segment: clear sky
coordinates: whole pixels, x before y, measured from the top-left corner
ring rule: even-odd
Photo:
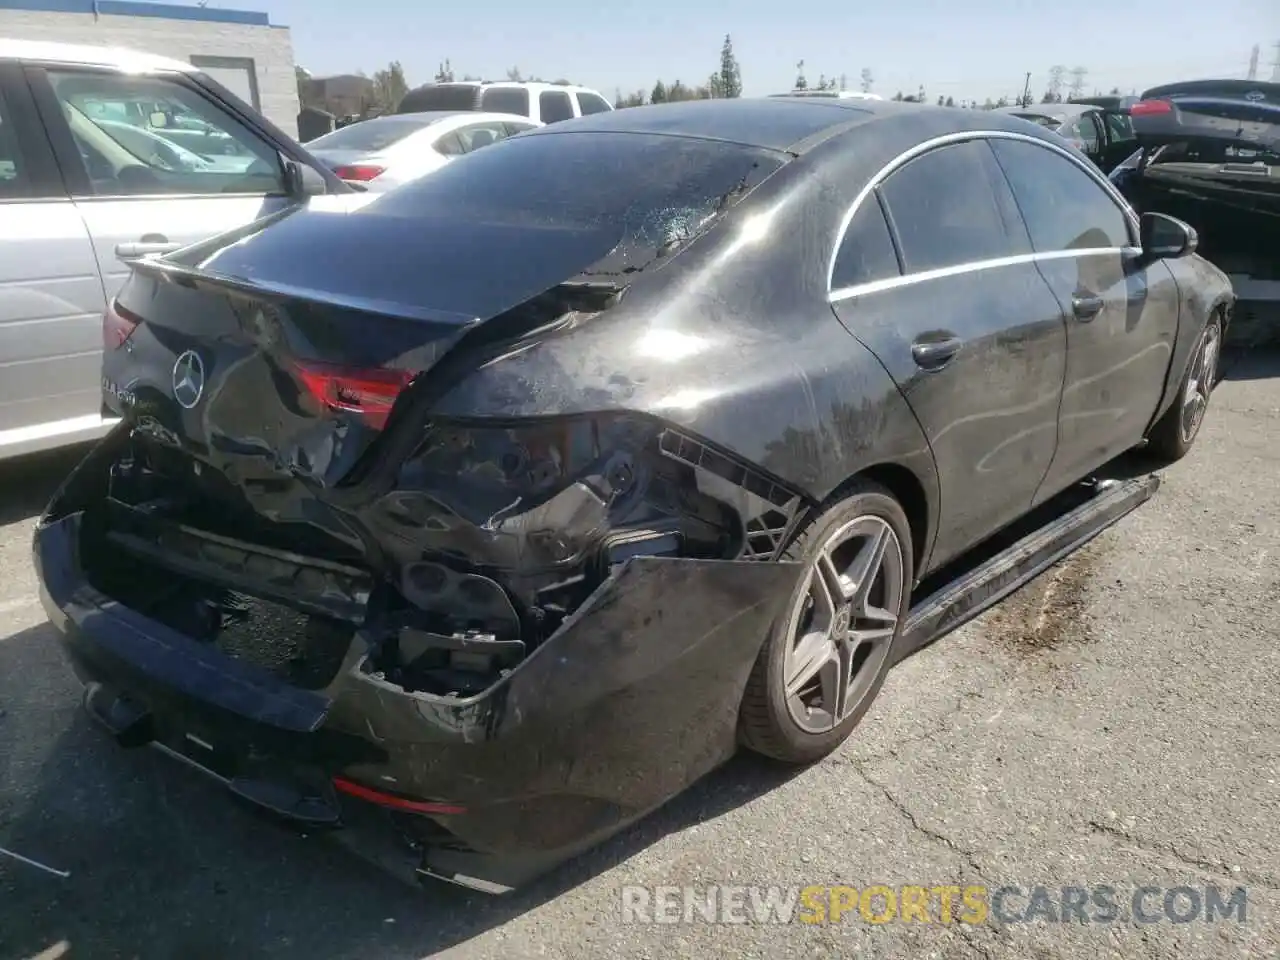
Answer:
[[[375,70],[399,59],[411,84],[430,81],[439,61],[449,57],[456,73],[500,80],[511,66],[548,79],[562,77],[597,88],[608,96],[652,86],[657,77],[700,85],[717,66],[722,37],[729,32],[742,70],[745,95],[762,95],[791,88],[801,58],[809,81],[845,74],[853,89],[864,66],[872,71],[878,94],[912,93],[922,84],[931,100],[941,94],[963,99],[1018,95],[1028,70],[1037,99],[1045,89],[1051,65],[1088,67],[1087,92],[1119,86],[1124,90],[1207,75],[1245,77],[1252,45],[1262,44],[1259,79],[1270,79],[1280,40],[1280,0],[1079,0],[1038,4],[1025,0],[700,0],[604,0],[214,0],[208,5],[262,10],[277,24],[291,26],[297,62],[316,75]]]

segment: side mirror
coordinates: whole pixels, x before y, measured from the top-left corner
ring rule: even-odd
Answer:
[[[1164,214],[1152,212],[1142,214],[1140,221],[1141,244],[1144,257],[1150,261],[1165,259],[1175,259],[1188,256],[1195,252],[1198,246],[1198,232],[1185,222]]]
[[[282,164],[285,181],[286,193],[291,199],[304,200],[309,197],[323,195],[328,192],[328,184],[318,171],[308,165],[282,156]]]

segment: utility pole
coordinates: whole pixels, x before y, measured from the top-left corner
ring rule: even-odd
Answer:
[[[1032,101],[1031,96],[1030,82],[1032,73],[1028,71],[1025,76],[1024,89],[1023,93],[1020,99],[1020,105],[1025,108],[1030,105]]]
[[[1059,65],[1055,65],[1050,68],[1048,91],[1054,102],[1061,102],[1063,82],[1066,71],[1065,66]]]
[[[1088,72],[1087,68],[1080,66],[1076,66],[1070,71],[1071,77],[1071,83],[1069,88],[1070,98],[1076,98],[1080,96],[1083,90],[1086,76]]]
[[[1271,82],[1280,82],[1280,40],[1273,45],[1276,52],[1272,65],[1273,69],[1271,78]]]
[[[1252,81],[1257,79],[1257,75],[1260,55],[1260,45],[1254,45],[1251,52],[1247,77],[1248,80]]]

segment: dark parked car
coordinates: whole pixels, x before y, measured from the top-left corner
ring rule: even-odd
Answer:
[[[1135,217],[1103,175],[1050,133],[992,113],[862,101],[769,98],[685,103],[610,112],[503,141],[348,213],[299,208],[160,260],[140,263],[106,317],[105,397],[125,420],[71,475],[38,524],[34,546],[46,607],[87,690],[86,707],[124,744],[153,743],[219,775],[237,795],[311,826],[387,821],[415,871],[488,890],[508,889],[622,828],[727,759],[741,745],[794,764],[818,760],[849,736],[906,646],[961,622],[1061,555],[1067,523],[922,599],[924,579],[1143,439],[1169,460],[1185,454],[1200,428],[1232,293],[1222,274],[1194,254],[1194,232],[1166,216]]]
[[[1199,232],[1201,252],[1230,276],[1239,301],[1239,315],[1274,323],[1280,321],[1280,84],[1228,79],[1181,82],[1150,89],[1129,110],[1140,150],[1113,171],[1110,177],[1138,210],[1164,212],[1185,220]]]
[[[1086,155],[1106,173],[1132,154],[1138,146],[1121,98],[1099,98],[1100,102],[1114,100],[1114,104],[1076,102],[1043,104],[1002,108],[1001,111],[1032,121],[1057,133]]]

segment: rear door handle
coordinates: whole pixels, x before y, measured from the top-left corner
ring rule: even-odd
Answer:
[[[1091,321],[1100,313],[1104,306],[1104,302],[1101,297],[1093,296],[1077,296],[1072,297],[1072,309],[1076,318],[1085,322]]]
[[[122,260],[134,260],[145,256],[159,254],[166,254],[180,249],[181,244],[172,242],[135,242],[118,244],[115,249],[116,256]]]
[[[962,345],[962,341],[959,337],[949,336],[941,339],[927,340],[919,340],[912,344],[911,350],[913,359],[920,368],[927,370],[937,370],[945,366],[956,356]]]

